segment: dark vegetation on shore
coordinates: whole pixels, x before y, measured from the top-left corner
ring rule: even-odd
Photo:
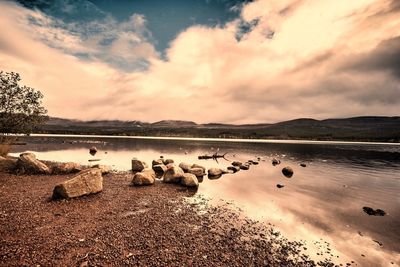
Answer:
[[[400,117],[387,117],[371,116],[369,117],[358,117],[342,119],[329,119],[325,120],[303,119],[299,119],[271,124],[254,124],[240,125],[209,123],[210,124],[199,124],[189,121],[161,121],[154,123],[148,123],[137,121],[120,121],[116,120],[110,121],[103,120],[97,121],[83,121],[54,118],[50,118],[45,124],[38,127],[34,132],[38,133],[61,134],[86,134],[109,135],[136,136],[158,136],[181,137],[228,138],[259,139],[286,139],[319,140],[360,141],[395,142],[400,142]]]

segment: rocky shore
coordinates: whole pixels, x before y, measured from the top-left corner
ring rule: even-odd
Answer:
[[[52,194],[55,187],[77,176],[77,174],[50,174],[45,167],[42,174],[20,174],[0,172],[0,262],[5,266],[318,266],[335,266],[330,261],[314,262],[307,256],[304,244],[287,240],[271,227],[252,221],[233,209],[223,206],[210,206],[207,201],[196,194],[196,187],[163,182],[159,179],[154,179],[153,186],[132,186],[134,173],[130,172],[102,172],[102,189],[98,193],[67,199],[53,199]]]

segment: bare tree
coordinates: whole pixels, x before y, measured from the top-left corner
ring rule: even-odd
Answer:
[[[38,125],[44,122],[47,118],[46,114],[47,110],[42,105],[43,94],[39,91],[27,86],[20,85],[21,78],[19,74],[14,72],[6,72],[0,71],[0,132],[3,136],[0,141],[5,141],[4,136],[11,133],[28,134]]]

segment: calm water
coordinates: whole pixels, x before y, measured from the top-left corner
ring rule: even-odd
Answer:
[[[177,163],[184,162],[201,164],[206,167],[217,167],[224,168],[230,165],[230,161],[238,160],[243,162],[261,157],[260,164],[251,166],[250,170],[225,175],[215,181],[204,178],[197,193],[209,198],[216,202],[220,200],[231,201],[253,219],[273,224],[289,239],[306,240],[309,254],[315,259],[319,259],[318,253],[326,252],[325,242],[329,243],[333,254],[332,258],[338,262],[353,261],[360,266],[400,266],[400,146],[379,144],[303,143],[292,141],[284,143],[259,143],[221,142],[198,140],[165,140],[149,139],[66,137],[30,137],[26,146],[15,146],[13,152],[34,151],[40,160],[71,161],[87,164],[89,159],[101,159],[98,163],[111,165],[118,170],[130,170],[130,158],[136,157],[148,163],[162,155],[166,158],[172,158]],[[229,161],[197,160],[198,155],[211,154],[218,149],[222,153],[226,153]],[[383,209],[388,213],[386,217],[369,216],[361,209],[365,206]],[[281,169],[285,166],[291,166],[294,170],[294,176],[289,179],[282,176]],[[94,157],[89,154],[87,149],[94,145],[100,150]],[[282,161],[280,165],[272,166],[271,160],[274,156]],[[286,185],[280,189],[276,188],[277,183]],[[300,167],[299,163],[307,163],[307,168]]]

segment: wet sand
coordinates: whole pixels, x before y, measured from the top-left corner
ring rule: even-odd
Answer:
[[[307,249],[304,244],[289,241],[269,226],[250,220],[228,205],[210,206],[206,200],[198,196],[193,197],[195,192],[176,185],[165,184],[158,180],[154,186],[140,187],[130,187],[132,174],[125,172],[104,175],[103,192],[98,194],[69,200],[52,201],[50,198],[55,185],[69,178],[71,175],[48,176],[44,175],[17,175],[0,173],[0,260],[1,266],[198,266],[335,266],[327,260],[315,263],[306,255]]]

